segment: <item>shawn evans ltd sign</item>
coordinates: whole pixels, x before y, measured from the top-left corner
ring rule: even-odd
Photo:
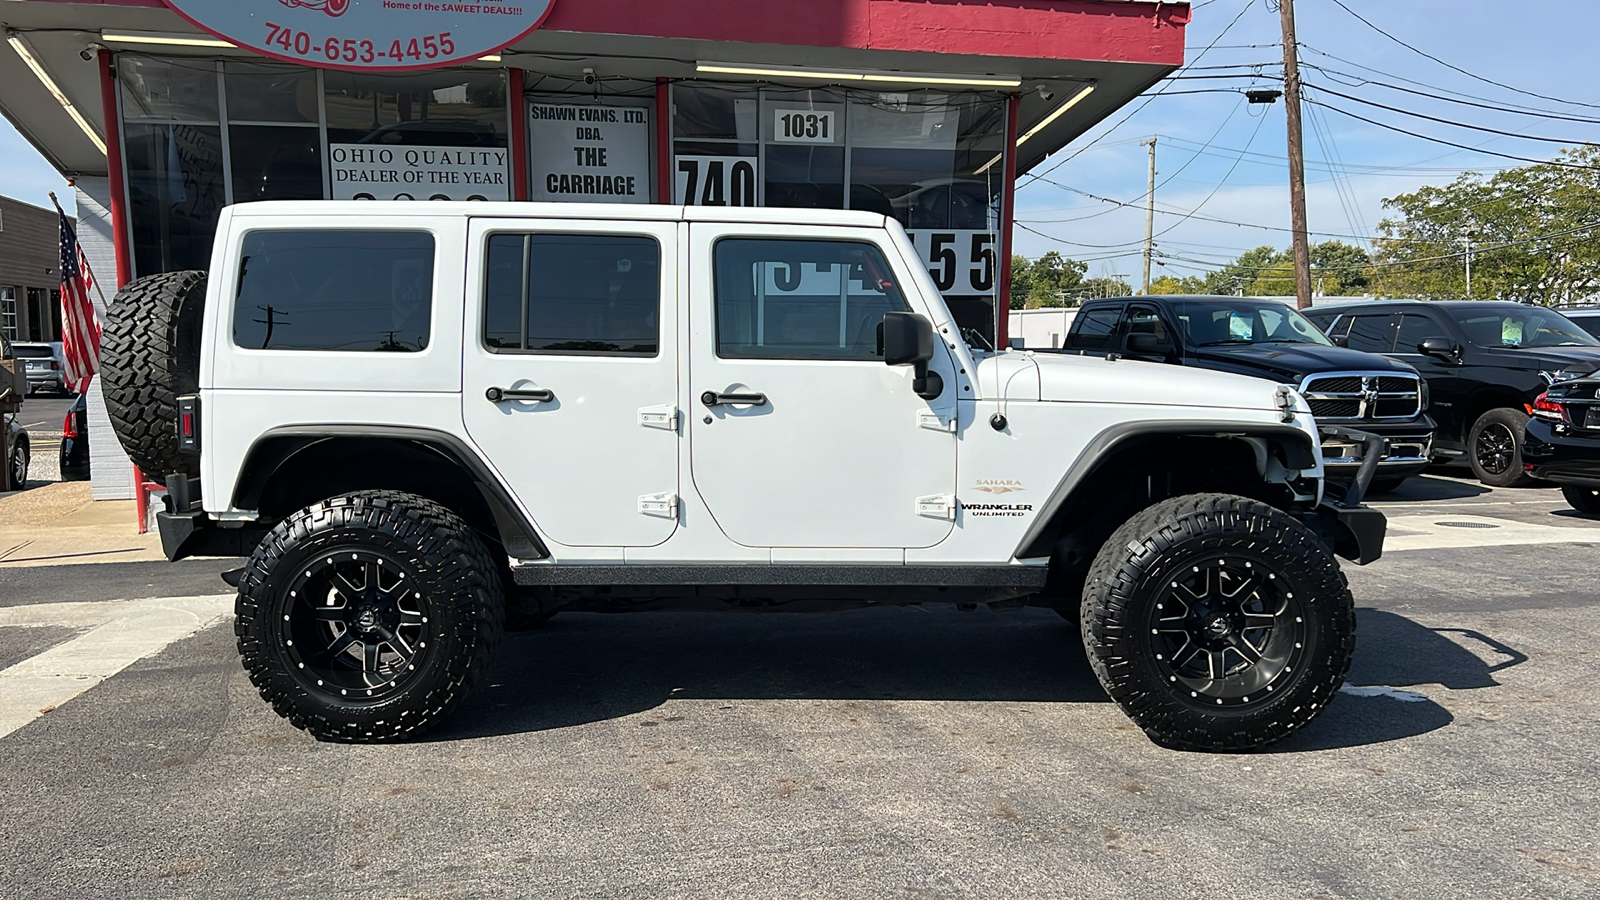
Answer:
[[[476,0],[462,3],[443,0],[165,0],[168,6],[195,25],[216,36],[270,57],[317,67],[359,71],[399,71],[435,68],[473,60],[499,51],[534,30],[547,15],[554,0]]]

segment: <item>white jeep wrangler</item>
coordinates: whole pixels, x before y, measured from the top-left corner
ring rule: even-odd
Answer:
[[[1306,724],[1340,687],[1354,645],[1352,600],[1334,553],[1367,563],[1381,552],[1384,517],[1358,503],[1370,471],[1344,495],[1323,483],[1317,426],[1293,389],[1253,378],[1123,360],[992,351],[978,334],[960,329],[901,226],[876,214],[831,211],[490,203],[260,202],[223,211],[210,270],[140,278],[119,293],[106,325],[105,388],[118,434],[137,464],[169,485],[160,531],[168,556],[249,555],[236,573],[238,645],[251,680],[280,714],[322,739],[380,741],[412,737],[448,716],[483,673],[505,622],[529,624],[563,609],[815,608],[943,602],[1003,609],[1045,605],[1079,621],[1091,665],[1111,697],[1160,745],[1230,751],[1266,744]]]

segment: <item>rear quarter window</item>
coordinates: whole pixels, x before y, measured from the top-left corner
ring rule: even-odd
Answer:
[[[418,352],[426,349],[430,342],[435,244],[433,234],[422,231],[306,230],[252,230],[243,239],[233,314],[234,344],[246,349],[363,352]]]

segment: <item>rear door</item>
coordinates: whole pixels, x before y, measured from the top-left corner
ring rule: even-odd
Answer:
[[[543,536],[561,544],[584,547],[654,546],[666,540],[677,527],[678,459],[677,222],[474,219],[469,230],[468,305],[464,353],[463,415],[467,431],[527,509]]]
[[[763,226],[755,237],[747,224],[691,223],[690,454],[694,484],[722,532],[741,545],[769,548],[849,548],[862,550],[929,547],[942,541],[953,530],[957,435],[955,429],[958,383],[945,342],[938,341],[933,367],[944,377],[943,394],[929,401],[912,392],[912,367],[889,367],[877,352],[878,328],[886,311],[911,309],[906,298],[915,295],[907,262],[881,229],[801,226]]]

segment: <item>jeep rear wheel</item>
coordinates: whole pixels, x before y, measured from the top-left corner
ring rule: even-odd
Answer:
[[[259,544],[239,583],[235,629],[244,668],[263,697],[288,721],[324,740],[379,743],[416,736],[446,718],[467,695],[485,670],[503,625],[503,596],[494,561],[468,525],[449,510],[423,498],[393,491],[364,491],[320,502],[285,519]]]
[[[196,471],[194,455],[179,449],[177,430],[177,397],[197,391],[203,314],[207,275],[201,271],[178,271],[139,278],[126,285],[109,304],[102,334],[101,373],[105,401],[114,433],[136,466],[159,482],[170,474]]]
[[[1083,599],[1082,630],[1092,667],[1109,695],[1157,744],[1176,750],[1237,751],[1264,746],[1305,725],[1338,692],[1355,646],[1353,601],[1337,561],[1313,533],[1299,522],[1261,502],[1231,495],[1203,494],[1170,499],[1148,508],[1121,526],[1103,546],[1089,573]]]

